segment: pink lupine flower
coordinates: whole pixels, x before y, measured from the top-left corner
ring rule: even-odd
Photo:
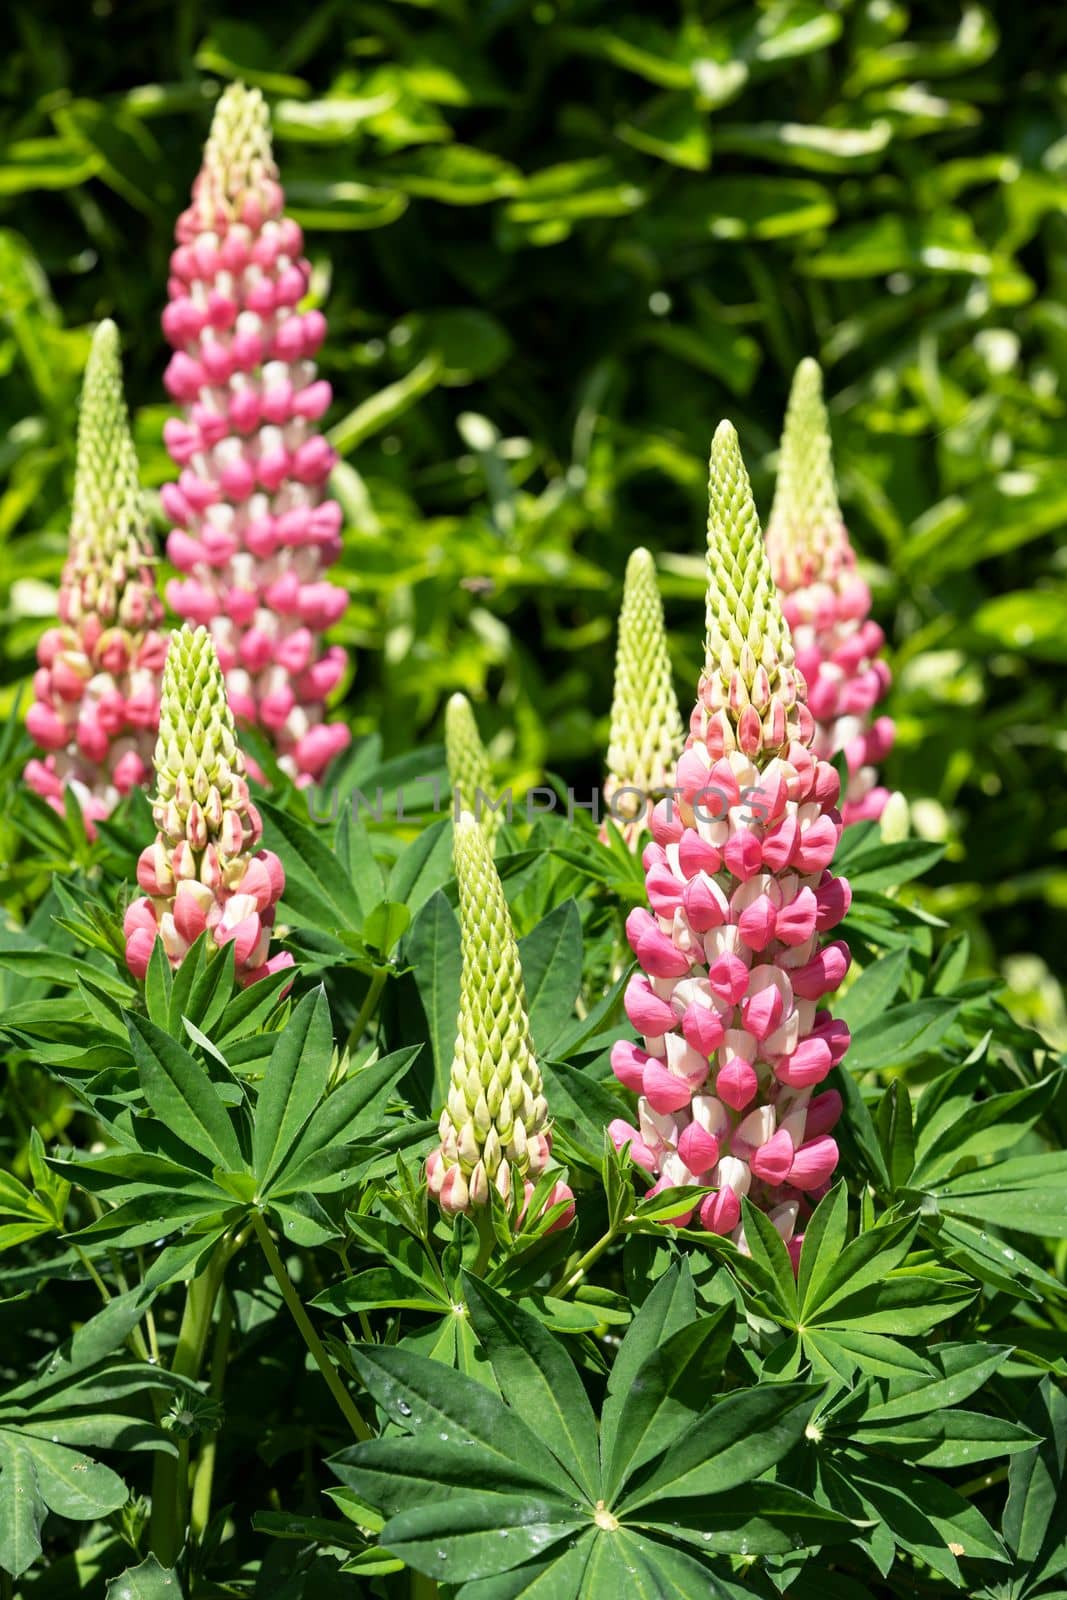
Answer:
[[[244,986],[293,963],[290,953],[268,954],[277,904],[284,890],[285,875],[277,856],[259,846],[263,825],[250,796],[221,671],[208,631],[183,629],[172,635],[163,681],[159,734],[154,756],[156,788],[152,809],[158,835],[138,859],[137,878],[144,895],[129,905],[124,920],[127,965],[135,978],[144,978],[158,936],[172,968],[178,968],[194,942],[206,932],[218,948],[233,943],[237,977]]]
[[[232,83],[220,98],[190,206],[178,220],[163,327],[174,353],[164,376],[169,394],[184,407],[184,419],[170,419],[163,435],[180,477],[162,490],[163,505],[173,524],[167,555],[183,575],[168,585],[167,599],[179,616],[210,628],[238,723],[263,727],[275,745],[281,767],[303,785],[316,781],[351,737],[343,724],[324,722],[324,704],[346,671],[346,653],[336,645],[323,650],[321,636],[345,611],[347,593],[322,575],[340,553],[341,508],[325,491],[336,455],[314,426],[331,401],[330,385],[316,376],[315,356],[326,329],[321,311],[299,309],[310,280],[300,226],[283,214],[284,199],[272,153],[268,107],[259,91]]]
[[[118,332],[113,321],[103,321],[94,333],[83,385],[68,557],[61,577],[57,625],[44,634],[38,645],[33,704],[27,715],[27,729],[44,754],[27,763],[26,782],[61,815],[67,788],[76,796],[91,838],[97,821],[108,816],[123,795],[147,780],[159,710],[159,689],[167,643],[160,629],[163,609],[154,587],[154,562],[122,387]]]
[[[819,1005],[843,978],[850,957],[843,941],[822,942],[849,909],[849,886],[831,873],[831,859],[841,831],[837,773],[812,750],[816,731],[773,580],[734,429],[724,422],[715,435],[711,454],[707,658],[673,795],[654,806],[643,860],[651,911],[635,910],[627,919],[627,935],[642,970],[631,979],[625,997],[626,1012],[643,1039],[615,1043],[611,1061],[618,1080],[638,1095],[636,1125],[619,1118],[608,1129],[614,1143],[657,1180],[654,1189],[691,1185],[714,1189],[684,1219],[745,1245],[741,1221],[743,1196],[765,1210],[788,1245],[838,1164],[832,1131],[842,1106],[836,1091],[816,1091],[848,1046],[848,1030]]]
[[[842,812],[846,824],[880,817],[890,792],[878,784],[876,769],[892,748],[895,727],[889,716],[874,716],[874,709],[890,687],[890,670],[880,654],[885,641],[881,628],[870,617],[871,593],[856,569],[856,561],[837,498],[820,368],[813,359],[801,361],[794,378],[781,445],[777,485],[765,543],[796,651],[796,664],[808,687],[807,703],[816,725],[813,752],[824,759],[844,750],[850,776]]]

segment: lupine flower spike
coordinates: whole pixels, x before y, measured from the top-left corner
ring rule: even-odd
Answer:
[[[627,564],[619,625],[608,754],[608,775],[604,788],[604,799],[620,822],[626,840],[635,848],[644,830],[655,797],[667,787],[685,737],[673,681],[661,600],[657,585],[654,559],[645,548],[633,549]]]
[[[165,373],[166,388],[186,413],[165,426],[165,441],[181,475],[163,490],[163,504],[174,525],[167,554],[184,576],[168,585],[167,600],[181,618],[211,627],[237,723],[262,727],[275,744],[281,766],[303,785],[316,781],[350,736],[343,724],[324,722],[324,702],[343,676],[346,656],[338,646],[322,650],[321,635],[346,609],[346,591],[325,579],[324,570],[340,553],[341,507],[323,495],[336,455],[315,426],[331,401],[330,385],[317,377],[314,358],[327,328],[320,310],[297,310],[307,291],[310,271],[299,225],[283,215],[284,199],[272,153],[268,107],[259,91],[232,83],[220,97],[191,204],[178,220],[163,328],[175,351]]]
[[[95,330],[83,383],[68,557],[62,575],[58,606],[59,625],[46,631],[38,646],[38,670],[34,679],[35,700],[27,716],[27,728],[45,757],[29,761],[24,774],[29,785],[62,815],[66,787],[76,796],[91,835],[94,822],[109,815],[121,796],[147,780],[159,710],[159,688],[167,641],[160,631],[163,609],[155,590],[152,554],[122,387],[118,330],[107,320]]]
[[[610,1128],[614,1142],[657,1179],[657,1188],[698,1184],[715,1188],[694,1211],[705,1228],[744,1243],[740,1220],[743,1195],[766,1211],[797,1259],[799,1225],[837,1167],[838,1151],[830,1132],[842,1109],[837,1091],[814,1092],[848,1047],[849,1031],[818,1004],[843,978],[850,956],[841,940],[824,945],[821,936],[840,922],[850,904],[848,885],[829,870],[841,829],[836,770],[813,754],[814,726],[775,589],[735,431],[724,422],[716,432],[711,453],[707,659],[684,753],[677,764],[675,796],[656,803],[643,859],[650,910],[633,910],[626,929],[642,971],[629,982],[624,1005],[643,1043],[618,1042],[611,1053],[616,1076],[639,1096],[636,1127],[618,1119]]]
[[[440,1144],[426,1160],[427,1186],[449,1216],[488,1205],[491,1185],[522,1219],[536,1183],[551,1161],[551,1133],[541,1074],[532,1048],[519,955],[508,908],[484,830],[470,813],[464,812],[455,828],[454,863],[458,887],[462,948],[462,972],[457,1033],[448,1098],[439,1122]],[[574,1200],[570,1189],[560,1180],[551,1191],[545,1206]],[[571,1204],[552,1226],[564,1227],[574,1214]]]
[[[267,958],[276,905],[284,889],[284,872],[276,854],[258,847],[263,825],[250,796],[222,674],[209,632],[185,627],[172,635],[163,682],[159,735],[154,758],[156,786],[152,809],[158,836],[141,854],[136,875],[145,895],[129,905],[124,922],[127,964],[133,976],[143,979],[158,935],[173,969],[178,967],[194,941],[207,930],[217,947],[233,942],[237,977],[244,986],[293,963],[288,952]]]
[[[479,821],[490,843],[494,840],[501,818],[501,813],[492,808],[491,773],[488,756],[482,742],[469,700],[461,692],[450,696],[445,713],[445,739],[447,767],[457,813],[468,812]]]
[[[891,749],[895,727],[888,715],[872,720],[872,709],[888,690],[891,672],[879,655],[885,639],[881,629],[870,617],[871,593],[856,569],[856,560],[837,500],[830,438],[819,366],[813,359],[801,361],[793,381],[780,451],[776,492],[767,531],[767,551],[796,646],[798,666],[808,686],[808,706],[816,722],[815,754],[825,758],[844,750],[850,775],[843,810],[845,824],[879,817],[890,795],[878,782],[876,768]]]

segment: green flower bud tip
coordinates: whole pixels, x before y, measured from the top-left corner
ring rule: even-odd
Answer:
[[[481,824],[490,842],[494,839],[500,823],[500,815],[484,802],[490,798],[491,771],[488,756],[479,734],[472,707],[465,695],[456,692],[448,701],[445,713],[445,735],[446,757],[450,783],[458,810],[472,814]]]
[[[619,625],[605,792],[607,799],[627,788],[649,797],[666,787],[684,741],[684,730],[673,683],[663,612],[653,557],[645,548],[633,549],[627,564]],[[646,809],[635,792],[630,813],[634,818],[643,817]],[[631,828],[635,843],[640,830]]]
[[[156,795],[154,805],[157,825],[166,835],[184,836],[190,808],[194,801],[202,807],[210,794],[212,810],[233,810],[245,815],[250,809],[244,764],[212,637],[207,629],[184,626],[171,635],[162,684],[159,734],[154,756]]]
[[[485,832],[470,812],[463,812],[455,828],[454,861],[459,897],[462,961],[459,1015],[448,1099],[440,1120],[441,1143],[426,1162],[429,1187],[447,1214],[487,1203],[491,1184],[507,1203],[517,1199],[526,1178],[539,1176],[550,1158],[551,1142],[541,1076],[532,1047],[519,954],[507,904]]]
[[[125,587],[132,581],[150,584],[150,575],[143,570],[154,561],[122,382],[119,336],[115,323],[105,319],[94,331],[84,377],[77,433],[76,466],[72,505],[69,561],[63,577],[68,613],[94,611],[105,626],[117,619]],[[131,625],[144,625],[150,605],[139,604]]]
[[[237,209],[248,194],[257,191],[264,182],[276,183],[277,169],[273,154],[269,106],[260,90],[235,81],[225,89],[217,103],[204,153],[203,167],[198,183],[203,192],[195,197]]]
[[[706,603],[706,661],[690,736],[705,744],[713,760],[736,749],[753,758],[762,753],[774,756],[793,738],[808,744],[814,728],[804,702],[805,686],[795,667],[793,644],[770,568],[748,476],[733,425],[725,421],[719,425],[712,442],[709,479],[708,580]]]
[[[775,494],[767,530],[767,547],[776,581],[786,593],[816,581],[833,581],[843,563],[851,569],[851,553],[836,490],[831,441],[821,373],[818,362],[806,357],[799,365],[793,378],[779,453]]]

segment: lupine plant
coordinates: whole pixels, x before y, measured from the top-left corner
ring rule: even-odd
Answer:
[[[619,640],[611,777],[662,792],[615,827],[548,770],[524,805],[477,813],[490,768],[468,701],[447,706],[444,745],[383,760],[379,734],[351,735],[324,712],[343,665],[319,637],[345,598],[321,576],[340,539],[341,502],[324,498],[331,449],[310,428],[329,400],[311,366],[322,332],[297,223],[285,218],[262,93],[233,84],[223,95],[171,268],[169,388],[188,414],[166,431],[182,475],[163,495],[179,629],[162,633],[111,325],[94,334],[81,417],[71,562],[42,652],[28,734],[16,715],[3,737],[18,773],[40,741],[11,815],[29,860],[0,930],[0,1024],[6,1077],[0,1203],[0,1600],[662,1600],[1058,1599],[1067,1576],[1067,1400],[1063,1397],[1067,1196],[1062,1065],[972,968],[966,941],[925,907],[913,884],[941,853],[924,839],[888,839],[873,814],[871,690],[885,688],[836,507],[816,368],[798,374],[766,548],[736,430],[723,422],[711,443],[703,662],[687,733],[679,718],[652,557],[628,557]],[[621,36],[620,56],[669,74],[637,138],[660,143],[676,124],[675,67],[656,28]],[[144,710],[137,768],[97,706]],[[468,417],[467,438],[497,482],[506,446]],[[785,549],[824,550],[838,565],[793,583]],[[850,597],[824,637],[818,585]],[[425,57],[422,79],[451,94],[447,58]],[[725,92],[717,55],[701,61],[703,95]],[[678,593],[680,626],[699,635],[700,605]],[[351,83],[331,115],[370,115]],[[852,824],[837,810],[842,782],[858,783]],[[507,546],[509,496],[500,492],[493,537]],[[287,84],[286,61],[262,61],[261,82]],[[378,96],[416,124],[424,106]]]
[[[810,1195],[821,1196],[838,1162],[838,1148],[830,1133],[842,1109],[837,1091],[811,1096],[847,1051],[849,1031],[816,1003],[839,985],[849,965],[848,945],[820,938],[841,923],[851,901],[848,883],[829,870],[841,831],[838,773],[813,753],[814,725],[762,541],[762,534],[734,429],[724,422],[712,444],[708,536],[707,659],[672,793],[655,804],[644,860],[650,911],[635,908],[627,919],[627,935],[642,970],[626,987],[626,1014],[643,1035],[643,1049],[620,1040],[611,1051],[616,1077],[639,1094],[639,1128],[617,1119],[611,1137],[658,1180],[656,1188],[710,1187],[698,1210],[703,1227],[744,1240],[740,1201],[747,1195],[763,1208],[799,1260],[798,1218]]]

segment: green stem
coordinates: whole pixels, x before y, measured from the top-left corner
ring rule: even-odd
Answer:
[[[73,1247],[75,1252],[90,1278],[97,1288],[105,1305],[109,1303],[112,1297],[109,1289],[87,1254],[78,1244],[74,1242]]]
[[[179,1440],[177,1457],[157,1452],[153,1475],[150,1547],[160,1564],[166,1568],[173,1567],[185,1542],[189,1488],[188,1475],[188,1440]],[[175,1375],[195,1380],[199,1375],[212,1322],[215,1304],[228,1261],[237,1244],[225,1237],[215,1247],[204,1270],[190,1281],[171,1368]]]
[[[379,999],[388,974],[382,971],[375,974],[370,983],[361,1008],[347,1038],[346,1048],[351,1051],[358,1043]]]
[[[409,1568],[410,1574],[410,1600],[435,1600],[439,1593],[438,1585],[433,1578]]]
[[[253,1215],[253,1225],[269,1265],[283,1297],[336,1403],[358,1439],[362,1441],[372,1438],[373,1434],[347,1391],[335,1366],[328,1354],[306,1312],[274,1242],[265,1219],[260,1211]]]
[[[958,1487],[956,1492],[966,1499],[986,1489],[1007,1479],[1009,1471],[1009,1467],[1005,1466],[1000,1468],[993,1469],[977,1477]]]
[[[218,1437],[217,1433],[211,1433],[202,1445],[194,1475],[190,1519],[190,1530],[194,1538],[201,1539],[209,1522]],[[214,1400],[219,1401],[223,1393],[233,1325],[233,1308],[231,1298],[225,1297],[220,1307],[211,1362],[209,1393]]]
[[[558,1297],[569,1292],[578,1286],[588,1270],[599,1258],[615,1239],[618,1231],[612,1227],[584,1254],[572,1268],[568,1265],[564,1272],[548,1292],[552,1297]]]
[[[481,1278],[487,1267],[497,1241],[493,1226],[491,1204],[474,1208],[473,1219],[476,1225],[480,1241],[480,1248],[473,1270],[473,1276]]]

